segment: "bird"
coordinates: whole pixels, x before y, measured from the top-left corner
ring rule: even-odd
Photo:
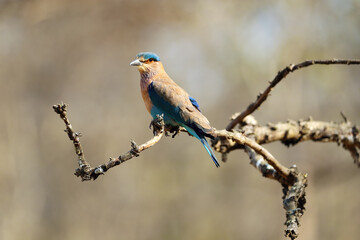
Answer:
[[[135,60],[130,63],[130,66],[136,66],[140,74],[140,86],[142,95],[146,108],[153,118],[155,119],[157,115],[163,115],[165,124],[176,127],[183,127],[189,133],[200,141],[214,162],[216,167],[220,166],[209,144],[205,138],[206,137],[213,139],[216,137],[215,130],[211,126],[209,121],[202,113],[199,105],[196,100],[192,97],[182,88],[173,81],[166,72],[158,55],[151,52],[141,52],[136,55]]]

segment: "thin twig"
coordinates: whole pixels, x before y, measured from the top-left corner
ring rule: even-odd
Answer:
[[[232,129],[239,123],[248,115],[254,112],[267,98],[272,89],[283,79],[290,73],[295,71],[301,68],[307,67],[313,65],[323,65],[338,64],[342,64],[351,65],[360,64],[360,60],[343,60],[334,59],[330,60],[309,60],[295,65],[291,64],[279,72],[276,76],[270,83],[263,93],[260,94],[255,101],[248,106],[245,111],[244,111],[235,118],[227,125],[226,130],[230,131]]]
[[[60,115],[60,117],[64,122],[66,126],[66,129],[64,130],[68,135],[69,139],[73,142],[75,149],[75,151],[78,157],[78,163],[79,167],[85,171],[89,171],[90,167],[89,163],[85,160],[85,158],[81,143],[80,142],[81,133],[75,132],[70,122],[67,117],[67,107],[68,105],[64,103],[60,103],[62,104],[54,105],[53,107],[54,111],[58,114]]]
[[[124,154],[116,158],[110,158],[109,162],[94,168],[86,161],[79,138],[81,134],[75,132],[67,116],[67,105],[63,103],[53,106],[54,111],[59,114],[61,118],[64,122],[66,126],[65,132],[67,132],[69,139],[73,142],[78,159],[79,168],[76,169],[74,174],[79,177],[81,177],[82,181],[95,180],[98,176],[103,174],[111,168],[120,164],[135,157],[139,156],[139,153],[151,147],[157,143],[161,139],[165,132],[164,127],[163,116],[157,116],[157,118],[153,120],[151,125],[153,126],[154,137],[145,143],[139,146],[131,139],[131,149]]]

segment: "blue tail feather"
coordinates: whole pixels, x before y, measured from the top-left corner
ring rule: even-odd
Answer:
[[[208,153],[211,157],[216,166],[216,167],[220,167],[220,165],[217,160],[210,146],[204,137],[203,137],[201,138],[200,139],[200,140],[207,151]]]
[[[211,157],[216,166],[216,167],[220,167],[220,165],[217,160],[210,146],[205,138],[203,134],[201,134],[195,130],[185,125],[182,126],[189,132],[189,133],[195,137],[200,140],[203,145],[208,153]]]

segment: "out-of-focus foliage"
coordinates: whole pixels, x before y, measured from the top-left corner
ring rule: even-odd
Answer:
[[[281,201],[281,188],[278,183],[262,178],[259,173],[248,164],[249,160],[243,152],[231,154],[227,163],[217,170],[199,142],[183,133],[174,139],[166,138],[140,156],[112,170],[94,182],[81,183],[73,174],[76,164],[76,157],[71,144],[63,131],[64,125],[50,107],[62,100],[70,104],[70,118],[76,130],[83,133],[82,141],[87,159],[95,166],[129,149],[129,138],[141,143],[152,136],[147,126],[151,120],[141,100],[138,71],[128,65],[139,51],[154,51],[160,56],[169,75],[195,97],[214,127],[220,129],[225,127],[230,115],[245,108],[267,84],[283,66],[308,59],[359,58],[360,24],[358,0],[284,1],[118,1],[114,0],[90,1],[51,0],[9,1],[3,0],[0,4],[0,154],[1,158],[0,179],[0,239],[206,239],[283,239],[283,223],[285,219]],[[286,167],[296,163],[301,171],[309,173],[309,186],[307,192],[307,210],[302,220],[300,239],[358,239],[360,216],[359,170],[352,164],[350,154],[333,144],[304,143],[289,149],[277,143],[266,146]],[[341,121],[340,110],[354,122],[360,124],[360,68],[356,66],[313,66],[290,75],[273,92],[271,96],[254,116],[262,123],[304,118],[312,115],[314,119],[326,121]]]

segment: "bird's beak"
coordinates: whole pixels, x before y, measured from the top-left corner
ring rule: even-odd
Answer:
[[[130,66],[141,66],[142,65],[142,61],[141,63],[138,59],[135,60],[130,63]]]

